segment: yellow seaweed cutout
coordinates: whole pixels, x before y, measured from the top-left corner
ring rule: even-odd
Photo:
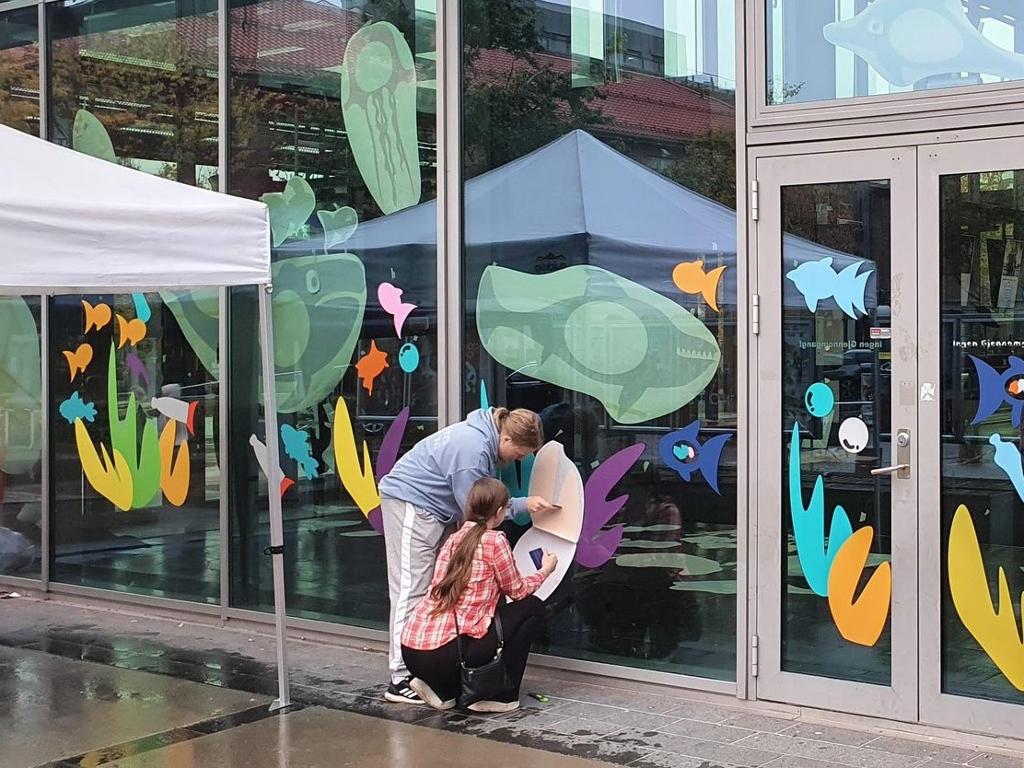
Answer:
[[[949,586],[956,611],[962,623],[1010,683],[1020,691],[1024,691],[1024,645],[1021,638],[1021,629],[1016,618],[1004,569],[998,567],[998,609],[993,608],[984,564],[974,524],[966,505],[960,505],[956,510],[950,530],[947,557]]]
[[[343,398],[339,397],[335,409],[333,429],[333,436],[335,463],[342,485],[362,512],[366,516],[380,505],[380,498],[375,479],[368,446],[364,440],[362,447],[363,459],[361,465],[347,405]]]
[[[129,511],[132,505],[133,495],[133,480],[128,463],[120,451],[114,450],[112,462],[105,445],[100,442],[101,459],[82,419],[78,417],[75,421],[76,446],[83,471],[91,486],[99,493],[123,511]]]
[[[187,440],[181,444],[176,453],[178,457],[175,461],[175,437],[178,423],[170,419],[165,425],[161,433],[159,441],[160,455],[160,486],[167,501],[176,506],[182,506],[186,499],[188,493],[190,476],[190,457]]]
[[[833,619],[842,637],[850,642],[870,647],[876,644],[884,628],[890,607],[892,586],[891,564],[885,561],[877,567],[858,597],[855,600],[855,592],[866,564],[873,537],[873,529],[868,526],[856,530],[841,546],[831,565],[828,580],[828,602]]]

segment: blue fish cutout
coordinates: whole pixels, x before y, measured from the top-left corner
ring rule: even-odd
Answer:
[[[303,430],[298,430],[287,424],[282,424],[280,428],[281,437],[284,444],[285,454],[297,462],[300,474],[307,479],[317,478],[319,463],[311,454],[310,439],[308,433]]]
[[[1024,78],[1024,56],[1001,48],[984,36],[970,21],[960,0],[876,0],[851,18],[826,25],[823,30],[824,37],[835,46],[847,49],[862,59],[893,85],[910,86],[928,78],[966,72],[992,75],[1008,80]]]
[[[132,293],[132,297],[137,318],[144,323],[148,323],[152,315],[151,309],[143,293]]]
[[[989,442],[995,449],[994,463],[1007,475],[1014,487],[1020,499],[1024,502],[1024,466],[1022,466],[1022,457],[1019,448],[1012,442],[1003,441],[998,432],[990,435]]]
[[[838,505],[834,509],[827,544],[825,540],[825,509],[823,479],[820,473],[816,478],[809,505],[805,507],[802,496],[799,445],[799,425],[795,422],[790,447],[788,474],[790,510],[799,562],[808,585],[813,592],[822,597],[828,596],[828,578],[833,560],[846,540],[852,535],[852,527],[843,507]]]
[[[718,478],[719,464],[725,445],[731,438],[732,434],[724,434],[713,436],[703,443],[698,440],[701,425],[699,418],[683,428],[665,435],[659,442],[659,454],[663,462],[671,469],[677,472],[684,481],[689,482],[695,472],[700,471],[710,487],[719,495]]]
[[[865,300],[867,282],[873,270],[868,270],[858,275],[858,269],[867,262],[859,261],[852,263],[837,274],[832,267],[833,257],[826,257],[816,261],[805,262],[787,273],[786,277],[793,283],[802,295],[809,310],[815,313],[818,303],[833,298],[844,313],[854,319],[858,319],[855,309],[866,315]]]
[[[93,403],[86,403],[82,401],[80,394],[76,391],[71,394],[69,398],[62,402],[59,407],[59,413],[69,424],[73,424],[78,419],[83,419],[89,422],[94,422],[97,412]]]
[[[978,375],[979,391],[979,400],[977,412],[971,424],[976,425],[997,412],[1004,403],[1010,406],[1012,426],[1016,427],[1020,426],[1022,411],[1024,407],[1024,360],[1015,356],[1009,356],[1009,366],[1001,373],[979,358],[969,355]]]

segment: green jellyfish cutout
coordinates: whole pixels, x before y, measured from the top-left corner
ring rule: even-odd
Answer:
[[[345,51],[341,73],[341,103],[344,122],[352,152],[363,180],[384,215],[418,204],[420,199],[421,187],[417,131],[417,83],[413,55],[401,32],[391,23],[377,22],[363,27],[352,36]]]
[[[0,296],[0,401],[10,412],[26,414],[25,427],[32,421],[28,416],[40,414],[41,374],[39,331],[30,308],[20,296]],[[27,430],[20,433],[14,426],[21,423],[20,418],[12,421],[6,445],[0,445],[4,453],[0,460],[0,470],[12,476],[29,473],[40,459],[41,451],[38,443]]]
[[[600,401],[614,420],[624,424],[640,423],[672,412],[694,399],[714,377],[722,356],[714,335],[691,313],[673,301],[641,285],[594,266],[578,265],[538,276],[491,265],[483,273],[477,297],[477,325],[480,338],[489,355],[508,368],[561,387],[591,395]]]
[[[118,162],[109,134],[101,122],[93,114],[81,108],[76,114],[73,126],[72,139],[72,145],[73,149],[84,154],[112,162]]]

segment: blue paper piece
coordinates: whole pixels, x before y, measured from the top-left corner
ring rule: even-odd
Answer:
[[[809,310],[814,313],[819,302],[833,298],[844,313],[853,319],[857,319],[855,308],[862,314],[866,314],[865,297],[868,279],[873,271],[869,269],[861,274],[857,272],[866,261],[855,261],[837,274],[831,266],[834,258],[826,257],[816,261],[805,262],[786,274],[787,279],[791,281],[802,295]]]
[[[1020,499],[1024,502],[1024,466],[1022,466],[1022,455],[1017,445],[1011,442],[1003,441],[998,432],[990,435],[989,442],[995,449],[994,463],[1007,475],[1014,487]]]
[[[70,424],[74,424],[75,420],[80,418],[90,422],[94,422],[97,411],[93,402],[87,403],[83,402],[79,393],[75,391],[64,401],[59,406],[59,414]]]
[[[148,323],[152,314],[151,309],[143,293],[131,293],[135,308],[136,317],[144,323]]]
[[[816,382],[808,387],[805,393],[804,400],[807,411],[813,416],[819,418],[823,418],[833,411],[835,400],[834,394],[831,388],[826,384],[822,382]]]
[[[701,444],[698,438],[701,425],[699,418],[683,428],[665,435],[659,442],[659,454],[663,462],[671,469],[677,472],[684,481],[690,482],[694,473],[700,471],[710,487],[720,496],[718,481],[719,464],[726,443],[731,439],[732,434],[722,434],[714,436]]]
[[[319,463],[311,454],[310,438],[307,432],[303,430],[297,430],[288,424],[281,424],[280,432],[286,455],[297,462],[300,474],[307,479],[317,478]]]
[[[824,524],[825,510],[823,479],[821,475],[817,476],[812,492],[810,503],[806,508],[803,503],[801,484],[801,470],[799,450],[799,425],[794,423],[789,459],[789,501],[798,559],[808,585],[813,592],[823,597],[828,596],[828,578],[832,563],[839,550],[852,533],[852,527],[843,507],[838,505],[834,508],[828,539],[826,544]]]
[[[1005,50],[986,38],[965,13],[960,0],[876,0],[850,19],[827,24],[823,30],[824,38],[834,45],[851,51],[872,67],[889,83],[899,86],[910,86],[928,78],[965,72],[991,75],[1009,80],[1024,79],[1024,56]]]
[[[405,343],[400,349],[398,355],[399,366],[405,373],[410,374],[414,372],[418,367],[420,362],[420,356],[417,347],[411,343]]]
[[[540,570],[542,563],[543,554],[543,549],[538,548],[530,551],[529,554],[537,570]]]
[[[1009,356],[1009,365],[1002,374],[987,363],[977,357],[970,355],[978,376],[979,392],[979,400],[977,412],[972,424],[978,424],[995,413],[1004,404],[1009,405],[1011,410],[1011,422],[1014,427],[1019,427],[1024,406],[1024,360],[1015,356]]]
[[[480,381],[480,407],[483,411],[490,407],[486,385],[482,378]]]

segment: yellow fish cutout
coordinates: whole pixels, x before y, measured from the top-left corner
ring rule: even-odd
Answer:
[[[133,479],[126,458],[118,451],[114,449],[112,462],[105,445],[99,443],[103,458],[98,454],[82,418],[77,418],[75,422],[76,445],[83,472],[93,488],[122,511],[128,511],[132,508],[133,492]]]
[[[369,448],[365,440],[362,445],[363,461],[360,463],[350,417],[345,399],[339,396],[334,415],[333,436],[335,463],[342,485],[362,512],[366,516],[380,505],[380,498],[373,471]]]
[[[702,294],[712,311],[719,312],[717,301],[717,294],[719,285],[726,266],[720,266],[706,273],[703,268],[704,263],[701,259],[691,262],[682,262],[673,269],[672,278],[674,283],[679,290],[688,294]]]
[[[84,332],[87,333],[94,329],[99,330],[106,326],[112,320],[112,313],[108,304],[100,303],[94,307],[87,300],[82,300],[82,304],[84,312]]]
[[[960,505],[955,512],[949,536],[947,558],[949,586],[956,611],[962,623],[1010,683],[1019,691],[1024,691],[1024,644],[1016,617],[1004,569],[998,567],[998,609],[993,608],[986,572],[974,524],[966,505]]]
[[[828,602],[833,619],[842,637],[850,642],[870,647],[876,644],[885,626],[891,602],[892,582],[891,564],[885,561],[878,566],[855,600],[854,596],[866,564],[873,537],[873,529],[869,526],[858,529],[841,546],[830,567],[828,581]]]
[[[190,477],[190,456],[187,440],[178,447],[175,461],[175,440],[177,428],[175,420],[168,420],[161,433],[159,441],[161,464],[160,486],[167,501],[176,506],[182,506],[188,494]]]
[[[147,325],[140,320],[136,318],[130,321],[119,314],[116,315],[119,328],[119,336],[118,349],[123,348],[127,342],[135,346],[146,337],[147,329]]]
[[[89,343],[79,345],[77,349],[73,351],[62,351],[69,365],[70,380],[72,383],[80,372],[84,372],[93,359],[93,348]]]

